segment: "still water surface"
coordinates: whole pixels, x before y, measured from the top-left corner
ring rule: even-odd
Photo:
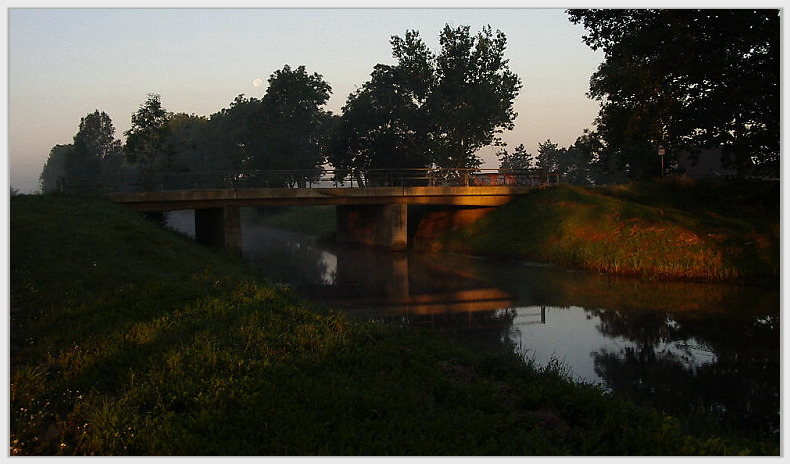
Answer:
[[[352,317],[406,325],[431,327],[479,350],[515,349],[542,366],[558,360],[575,379],[591,382],[678,415],[696,408],[713,412],[727,422],[758,431],[765,437],[779,437],[780,380],[779,286],[751,286],[657,281],[615,277],[533,263],[414,252],[392,252],[318,242],[315,237],[244,224],[242,229],[244,257],[272,281],[288,284],[312,301],[346,311]]]

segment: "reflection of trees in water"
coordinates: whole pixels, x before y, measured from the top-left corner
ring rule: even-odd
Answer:
[[[419,314],[409,313],[393,318],[388,318],[389,321],[396,319],[403,325],[419,327],[429,327],[443,333],[467,346],[478,350],[495,351],[503,350],[512,351],[515,345],[509,334],[517,313],[514,307],[490,311],[454,312],[431,314]]]
[[[623,337],[633,344],[616,352],[604,350],[593,353],[596,373],[604,379],[608,387],[628,395],[638,401],[651,404],[672,414],[677,414],[700,408],[716,416],[725,424],[730,424],[764,437],[778,437],[779,423],[779,349],[778,318],[773,316],[756,317],[732,312],[708,315],[704,319],[688,313],[669,314],[652,311],[623,312],[600,310],[588,311],[600,318],[599,330],[608,337]],[[707,362],[698,362],[694,359],[704,352],[711,354]]]
[[[599,317],[598,331],[607,338],[628,340],[624,349],[592,352],[596,373],[613,389],[677,415],[699,407],[720,416],[723,421],[764,436],[777,436],[779,415],[779,345],[778,288],[661,282],[611,277],[553,267],[524,266],[445,255],[391,253],[342,246],[318,247],[304,235],[292,241],[281,239],[290,235],[279,233],[244,235],[245,255],[270,278],[329,293],[328,297],[357,298],[390,298],[497,287],[512,295],[520,306],[610,308],[606,310],[588,310],[588,315]],[[514,321],[519,312],[506,303],[502,309],[492,307],[477,311],[451,310],[421,314],[407,306],[380,312],[381,319],[409,325],[433,327],[476,349],[517,349],[521,338]],[[332,286],[326,286],[325,277],[334,270],[323,258],[326,249],[338,258]]]
[[[244,236],[244,256],[251,266],[259,270],[272,281],[285,282],[295,285],[322,285],[326,283],[325,279],[333,279],[333,274],[325,260],[321,249],[310,245],[308,237],[301,235],[250,227],[248,234]],[[297,238],[288,238],[292,236]]]

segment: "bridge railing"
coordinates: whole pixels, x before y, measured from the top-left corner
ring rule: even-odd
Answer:
[[[338,170],[334,169],[302,170],[231,171],[223,172],[175,172],[143,173],[130,175],[60,178],[57,189],[62,192],[85,194],[129,193],[159,191],[264,188],[356,188],[390,186],[488,186],[495,185],[518,186],[542,186],[559,182],[558,174],[533,169],[521,170],[416,168],[402,169]]]

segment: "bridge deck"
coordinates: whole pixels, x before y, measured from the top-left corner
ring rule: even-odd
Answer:
[[[227,207],[311,205],[370,205],[393,204],[418,204],[472,206],[499,206],[510,202],[515,196],[528,194],[540,188],[528,186],[477,186],[473,187],[445,186],[425,186],[419,187],[400,186],[394,187],[340,188],[266,188],[183,190],[155,192],[121,193],[106,195],[114,202],[123,204],[140,211],[159,211]]]

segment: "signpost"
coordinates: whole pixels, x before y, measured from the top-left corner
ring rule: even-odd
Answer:
[[[665,149],[663,145],[662,145],[658,147],[658,155],[660,156],[661,160],[661,174],[663,177],[665,173],[664,168],[664,161]]]

